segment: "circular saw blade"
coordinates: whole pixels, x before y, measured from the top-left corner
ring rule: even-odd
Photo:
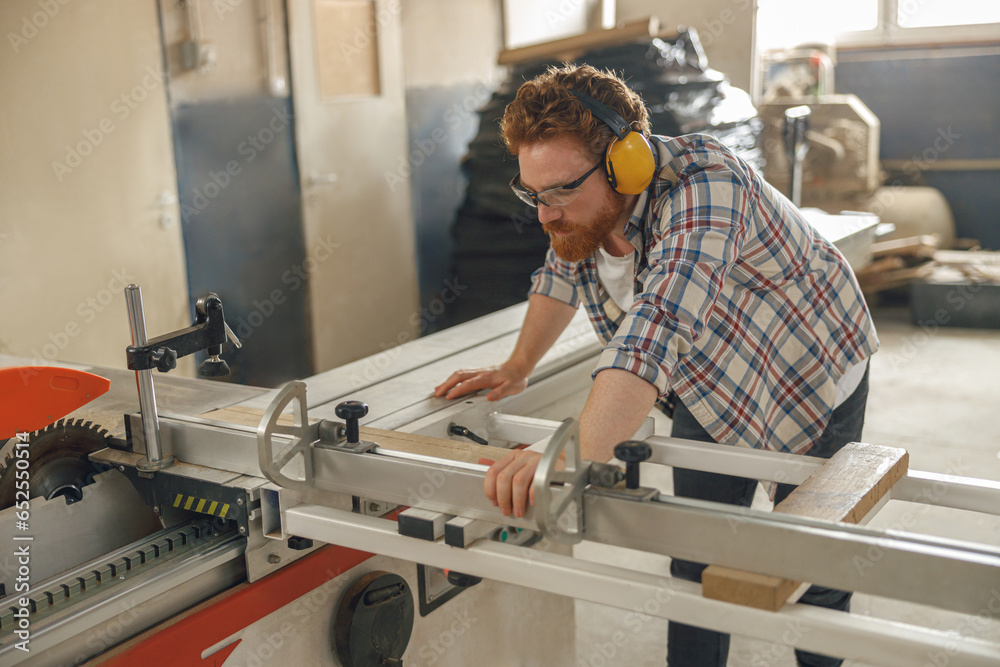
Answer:
[[[28,449],[27,468],[18,468],[15,450],[18,442],[17,438],[8,440],[0,450],[0,510],[13,506],[17,498],[16,494],[18,478],[18,470],[27,470],[31,498],[64,496],[69,503],[82,499],[82,487],[93,482],[93,476],[105,468],[89,461],[89,454],[109,446],[109,433],[88,421],[76,419],[62,419],[28,436]]]

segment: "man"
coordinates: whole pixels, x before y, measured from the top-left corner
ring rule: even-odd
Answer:
[[[457,371],[435,389],[436,395],[452,398],[486,388],[492,401],[524,390],[531,372],[583,303],[604,347],[594,373],[594,384],[579,419],[582,458],[609,461],[615,444],[632,437],[654,404],[672,416],[674,437],[829,457],[847,442],[860,439],[867,396],[867,359],[878,349],[874,327],[854,276],[840,253],[810,227],[797,210],[748,165],[709,136],[649,137],[648,112],[639,97],[616,76],[585,66],[563,66],[524,84],[502,118],[501,135],[509,151],[518,157],[520,173],[511,183],[517,196],[537,207],[539,219],[552,242],[543,267],[534,274],[524,325],[511,357],[498,367]],[[630,195],[613,189],[604,153],[621,139],[601,108],[611,108],[636,133],[649,138],[653,159],[651,182]],[[518,449],[492,465],[485,478],[485,493],[506,514],[522,515],[531,499],[531,484],[540,455]],[[729,635],[671,622],[668,633],[668,665],[726,665]],[[675,495],[749,506],[758,481],[675,468]],[[812,587],[801,602],[847,610],[850,593]],[[673,576],[699,582],[705,565],[675,559],[670,565]],[[800,666],[840,665],[841,660],[797,651]],[[795,487],[778,484],[776,503]]]

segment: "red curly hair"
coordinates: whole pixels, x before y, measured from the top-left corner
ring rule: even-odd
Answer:
[[[613,132],[604,122],[594,116],[569,91],[574,90],[591,96],[620,114],[637,131],[647,138],[650,134],[649,113],[639,95],[629,88],[620,76],[611,71],[601,71],[589,65],[565,64],[561,67],[550,67],[546,72],[523,84],[514,99],[506,108],[500,126],[502,139],[508,151],[516,157],[521,146],[563,135],[569,135],[578,139],[596,158],[602,155],[614,137]]]

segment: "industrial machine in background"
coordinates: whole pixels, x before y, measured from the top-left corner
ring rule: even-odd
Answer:
[[[765,178],[798,205],[819,208],[830,213],[865,210],[872,196],[883,181],[879,159],[879,120],[855,95],[831,95],[812,98],[778,98],[760,104],[760,115],[765,127],[761,136]],[[806,108],[809,114],[788,118],[789,110]],[[795,172],[799,173],[800,192],[792,193]],[[793,148],[788,147],[790,142],[797,145]]]

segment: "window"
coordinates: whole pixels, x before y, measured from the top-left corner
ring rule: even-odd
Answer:
[[[1000,23],[1000,3],[980,0],[897,0],[897,26],[904,28],[931,27]]]
[[[758,0],[758,45],[763,50],[782,49],[806,43],[833,42],[839,45],[884,45],[901,44],[958,43],[974,41],[1000,41],[1000,2],[993,0],[840,0],[836,3],[826,2],[804,2],[800,0]]]

